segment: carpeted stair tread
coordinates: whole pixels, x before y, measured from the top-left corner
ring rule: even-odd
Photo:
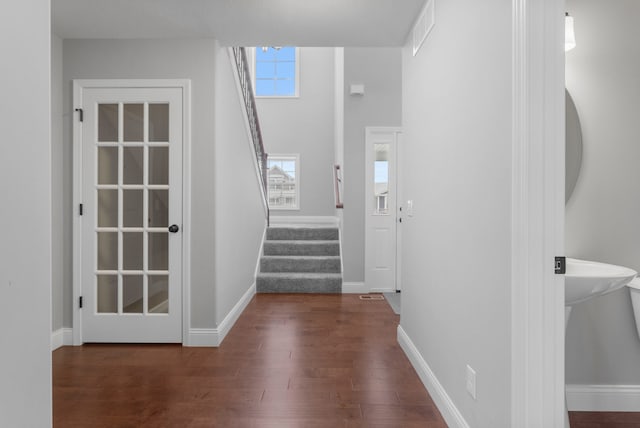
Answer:
[[[297,260],[312,259],[335,260],[340,260],[340,256],[309,256],[289,255],[274,255],[270,256],[264,256],[269,258],[270,259],[278,260],[279,259],[290,259]]]
[[[315,240],[311,241],[295,240],[267,240],[264,244],[264,255],[269,256],[276,255],[285,256],[283,255],[314,256],[339,256],[339,245],[338,241],[328,240]]]
[[[273,278],[289,277],[294,278],[341,278],[342,275],[339,273],[325,273],[303,272],[289,272],[285,273],[273,272],[260,272],[258,277]]]
[[[266,240],[273,240],[286,241],[295,240],[338,240],[339,236],[338,229],[333,227],[270,227],[267,230]]]
[[[334,245],[338,243],[336,240],[265,240],[265,243],[280,244],[286,244],[309,245],[315,245],[330,244]]]
[[[342,275],[339,273],[260,273],[257,278],[256,285],[258,293],[341,293],[342,289]]]
[[[341,273],[341,258],[338,256],[262,256],[260,264],[260,272],[304,272],[335,273]]]

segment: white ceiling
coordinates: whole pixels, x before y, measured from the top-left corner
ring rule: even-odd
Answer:
[[[426,0],[52,0],[52,23],[54,33],[63,38],[177,38],[214,37],[224,45],[251,46],[276,46],[287,45],[310,46],[399,46],[403,44],[416,16]]]

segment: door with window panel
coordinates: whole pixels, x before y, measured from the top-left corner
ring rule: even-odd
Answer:
[[[83,175],[82,256],[82,334],[84,342],[182,342],[182,262],[181,258],[182,238],[180,229],[182,221],[182,88],[88,88],[83,91],[84,120],[82,124]]]
[[[388,128],[368,127],[365,133],[365,153],[366,205],[365,228],[365,283],[368,288],[378,291],[395,291],[397,286],[396,280],[397,256],[397,169],[397,145],[400,133],[399,128]]]

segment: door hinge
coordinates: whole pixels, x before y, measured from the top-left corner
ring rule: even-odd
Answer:
[[[83,214],[83,204],[81,204],[83,203],[79,204],[79,215],[82,216]]]
[[[81,108],[76,108],[75,111],[79,113],[79,121],[82,122],[83,122],[83,109]]]
[[[81,295],[79,298],[79,308],[83,308],[83,298]]]
[[[555,274],[565,274],[566,272],[566,257],[562,256],[562,257],[557,256],[556,258],[555,256]]]

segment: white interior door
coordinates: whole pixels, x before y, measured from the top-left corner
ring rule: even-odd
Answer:
[[[366,194],[365,237],[365,287],[372,291],[396,291],[397,218],[397,147],[400,130],[396,128],[366,128],[366,170],[365,177],[366,183],[365,190]]]
[[[181,88],[84,88],[82,92],[82,194],[81,239],[82,341],[87,342],[182,342],[182,183],[183,109]]]

